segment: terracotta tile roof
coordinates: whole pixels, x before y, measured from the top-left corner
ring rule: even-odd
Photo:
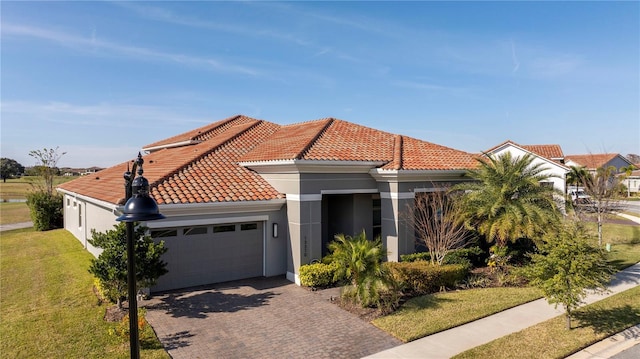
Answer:
[[[510,144],[514,145],[533,153],[539,156],[552,160],[556,161],[564,159],[564,155],[560,145],[555,144],[539,145],[521,145],[515,142],[510,140],[503,141],[504,142],[485,151],[485,153],[489,153],[505,145]]]
[[[300,159],[315,160],[361,161],[391,161],[393,158],[394,135],[386,132],[340,120],[334,119],[330,119],[330,123],[324,130],[317,139],[302,155]]]
[[[168,203],[193,203],[268,200],[283,197],[258,174],[237,164],[238,158],[250,151],[261,141],[273,134],[279,126],[268,122],[261,122],[257,124],[238,125],[241,134],[219,146],[174,174],[165,178],[156,185],[151,192],[159,204]]]
[[[529,151],[545,158],[555,160],[560,159],[564,159],[564,155],[560,145],[554,144],[549,144],[547,145],[522,145],[521,147]]]
[[[244,162],[283,160],[290,160],[359,161],[384,162],[382,169],[435,170],[469,169],[476,166],[474,155],[461,151],[404,136],[394,134],[336,119],[331,118],[285,126],[282,126],[274,136],[240,159]],[[407,145],[403,146],[406,141]]]
[[[402,151],[401,149],[402,156],[401,160],[396,159],[381,168],[385,169],[422,170],[453,170],[472,169],[477,167],[478,163],[476,159],[477,155],[409,137],[402,135]]]
[[[144,156],[144,175],[149,181],[152,195],[159,204],[223,202],[265,200],[283,197],[257,173],[238,164],[241,162],[291,160],[354,161],[381,162],[383,170],[453,170],[476,168],[475,155],[427,142],[331,118],[283,126],[242,116],[236,116],[148,145],[152,152]],[[82,177],[59,186],[59,188],[110,203],[123,203],[124,185],[123,174],[127,168],[126,162],[98,172],[94,175]]]
[[[569,155],[565,156],[566,161],[571,161],[577,163],[581,166],[594,170],[601,167],[605,165],[620,154],[614,153],[612,154],[589,154],[573,155]]]
[[[279,130],[268,139],[256,147],[255,150],[242,157],[239,161],[262,161],[283,160],[300,159],[302,155],[316,140],[326,126],[331,123],[329,119],[312,121],[289,125],[281,126]]]
[[[150,183],[151,194],[158,203],[191,203],[274,199],[282,196],[257,174],[237,164],[237,158],[244,154],[273,134],[280,127],[275,124],[240,116],[216,125],[219,131],[207,131],[208,139],[198,144],[188,146],[164,148],[144,156],[144,175]],[[95,175],[87,176],[62,184],[59,188],[110,203],[122,203],[124,198],[124,185],[123,174],[127,168],[126,162],[99,172]],[[184,134],[172,138],[188,138]],[[224,129],[219,128],[221,124],[225,124]]]
[[[195,143],[207,140],[214,137],[218,134],[227,130],[228,126],[243,123],[249,123],[255,120],[254,119],[244,116],[239,115],[215,122],[187,132],[159,141],[153,143],[143,147],[143,149],[151,149],[159,147],[169,146],[179,144],[184,144],[186,142],[192,141]]]

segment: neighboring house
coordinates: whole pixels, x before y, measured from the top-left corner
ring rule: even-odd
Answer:
[[[627,188],[629,193],[636,193],[634,194],[640,193],[640,169],[632,171],[632,173],[628,176],[624,174],[626,176],[624,180],[622,182]],[[637,164],[636,166],[635,164],[636,168],[640,168]]]
[[[85,175],[89,175],[94,174],[102,170],[102,168],[94,166],[80,171],[80,174],[84,176]]]
[[[566,193],[566,175],[569,169],[564,163],[565,159],[563,152],[560,146],[555,144],[547,145],[521,145],[509,140],[508,140],[484,152],[486,154],[496,157],[509,151],[513,157],[521,157],[527,154],[534,156],[533,165],[540,163],[545,170],[541,173],[550,176],[548,183],[562,193]]]
[[[164,240],[169,250],[163,258],[168,264],[169,273],[162,277],[152,291],[165,290],[259,276],[286,275],[289,280],[299,283],[299,267],[326,254],[326,246],[337,233],[354,234],[364,229],[370,238],[380,236],[388,253],[388,260],[397,261],[400,255],[415,251],[414,231],[403,219],[403,212],[413,206],[416,192],[427,192],[462,181],[467,170],[477,166],[476,155],[408,137],[389,133],[331,118],[283,126],[243,116],[235,116],[146,146],[143,169],[150,184],[150,191],[166,219],[145,223],[156,240]],[[59,185],[58,190],[64,194],[65,228],[75,235],[92,254],[99,255],[99,248],[93,248],[87,241],[92,230],[104,231],[112,228],[124,202],[124,174],[129,163],[122,163],[96,173]]]
[[[607,168],[612,166],[616,168],[616,173],[620,173],[620,168],[632,165],[630,161],[620,154],[614,153],[612,154],[591,154],[569,155],[565,156],[565,164],[570,167],[574,166],[579,167],[585,167],[591,174],[595,174],[598,168]]]

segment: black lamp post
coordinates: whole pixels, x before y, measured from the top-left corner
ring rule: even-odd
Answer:
[[[126,223],[127,249],[127,253],[128,265],[127,270],[130,336],[130,357],[134,359],[140,359],[139,349],[138,332],[137,297],[136,278],[135,255],[135,248],[133,235],[134,231],[134,222],[156,220],[166,218],[159,211],[157,204],[149,195],[149,182],[142,176],[143,172],[142,165],[144,161],[139,152],[138,157],[133,166],[133,172],[128,171],[124,173],[125,184],[126,204],[124,205],[123,214],[115,220]],[[136,169],[137,168],[138,177],[135,177]]]

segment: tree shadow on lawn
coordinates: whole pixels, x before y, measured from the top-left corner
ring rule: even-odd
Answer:
[[[416,296],[409,299],[402,305],[401,310],[414,311],[428,309],[435,309],[439,308],[443,304],[449,302],[453,302],[458,301],[454,299],[446,298],[439,297],[434,294],[426,294],[424,295]]]
[[[595,333],[600,334],[613,335],[625,329],[640,323],[640,313],[630,305],[626,305],[622,307],[607,309],[593,309],[585,308],[574,313],[573,317],[579,321],[578,328],[592,327]]]

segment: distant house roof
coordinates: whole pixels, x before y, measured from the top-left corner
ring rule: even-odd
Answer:
[[[198,128],[151,144],[143,148],[151,153],[144,156],[144,175],[149,181],[152,195],[159,204],[249,201],[277,199],[284,197],[255,171],[241,165],[247,162],[275,162],[285,160],[326,161],[360,161],[376,163],[382,170],[461,170],[473,168],[478,164],[473,154],[400,135],[393,134],[344,121],[330,118],[284,126],[239,115]],[[57,188],[110,203],[122,204],[124,195],[122,174],[128,169],[126,162],[91,175],[62,184]]]
[[[498,149],[507,145],[513,145],[521,148],[536,155],[555,162],[564,165],[565,156],[564,155],[560,145],[554,144],[530,145],[522,145],[510,140],[508,140],[498,145],[493,147],[484,153],[489,153],[493,152]]]
[[[606,153],[604,154],[590,154],[568,155],[564,158],[567,160],[577,164],[585,167],[590,170],[594,170],[601,167],[605,166],[617,157],[619,157],[630,165],[632,164],[629,160],[617,153]]]

